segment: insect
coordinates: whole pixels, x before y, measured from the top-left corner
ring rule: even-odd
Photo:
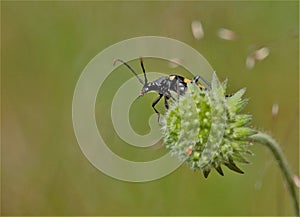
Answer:
[[[123,63],[135,76],[138,80],[143,86],[140,94],[138,97],[142,96],[146,93],[153,91],[157,92],[159,95],[152,103],[152,107],[158,116],[158,123],[160,119],[160,114],[155,107],[162,97],[164,97],[164,104],[166,109],[170,108],[169,107],[168,101],[171,97],[174,101],[176,99],[171,95],[171,91],[175,92],[179,95],[183,95],[187,89],[187,83],[196,83],[199,87],[201,89],[207,89],[206,87],[197,83],[200,78],[211,90],[211,84],[207,81],[200,75],[197,75],[191,80],[187,78],[177,75],[162,76],[155,80],[150,82],[148,81],[145,69],[142,58],[140,58],[140,62],[141,66],[144,76],[144,81],[140,78],[130,65],[129,65],[124,61],[120,59],[116,59],[113,63],[119,62]]]

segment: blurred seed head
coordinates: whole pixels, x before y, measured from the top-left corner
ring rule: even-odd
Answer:
[[[204,37],[204,33],[202,25],[200,21],[196,20],[194,20],[191,25],[193,35],[195,38],[195,39],[199,40],[203,38]]]
[[[237,35],[234,31],[224,28],[220,28],[217,33],[217,34],[221,39],[228,40],[235,40],[237,39]]]

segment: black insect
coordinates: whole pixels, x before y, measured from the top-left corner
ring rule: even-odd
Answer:
[[[167,110],[169,107],[168,101],[171,97],[174,101],[175,100],[173,96],[171,94],[171,90],[179,95],[177,96],[182,95],[186,92],[187,88],[187,83],[197,83],[200,78],[208,87],[209,88],[211,88],[211,84],[207,81],[200,75],[195,76],[191,81],[190,79],[177,75],[163,76],[151,82],[148,81],[145,70],[142,57],[141,59],[140,57],[140,62],[141,66],[144,76],[144,81],[140,78],[134,70],[124,61],[120,59],[115,59],[114,64],[118,61],[122,63],[135,75],[138,80],[143,86],[143,87],[139,96],[139,97],[144,95],[144,94],[148,92],[153,91],[157,92],[159,95],[152,103],[152,107],[158,116],[158,120],[159,122],[160,114],[156,108],[155,109],[156,104],[160,101],[162,97],[164,97],[164,101],[165,107]],[[200,89],[207,89],[206,87],[200,84],[196,84],[198,85]]]

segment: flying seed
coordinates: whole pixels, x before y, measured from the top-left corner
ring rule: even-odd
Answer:
[[[293,180],[295,184],[299,189],[300,187],[300,180],[298,176],[296,175],[294,175],[293,178]]]
[[[267,47],[263,47],[259,49],[253,52],[255,53],[253,53],[255,60],[256,60],[260,61],[264,59],[268,56],[269,56],[270,51],[269,50]]]
[[[279,111],[279,107],[278,103],[274,103],[272,106],[272,115],[273,117],[277,116]]]
[[[221,39],[228,40],[235,40],[237,39],[237,35],[234,31],[224,28],[220,28],[217,33],[217,34]]]
[[[256,190],[260,190],[262,187],[262,182],[261,181],[257,181],[255,184],[255,188]]]
[[[289,37],[293,39],[294,38],[298,38],[299,36],[299,29],[295,28],[291,29],[290,29],[288,33]]]
[[[194,20],[191,25],[193,35],[195,38],[195,39],[199,40],[203,38],[204,37],[204,33],[201,22],[196,20]]]
[[[249,70],[250,69],[254,68],[255,64],[255,59],[253,55],[254,54],[249,54],[247,58],[246,59],[246,66]]]

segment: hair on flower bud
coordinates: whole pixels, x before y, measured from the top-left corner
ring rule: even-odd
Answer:
[[[238,114],[245,107],[247,100],[241,98],[247,89],[244,88],[229,96],[226,95],[227,81],[220,83],[215,73],[213,76],[211,89],[201,89],[194,83],[188,84],[188,89],[185,95],[179,97],[179,100],[175,100],[170,103],[170,108],[163,117],[162,127],[164,143],[171,153],[179,158],[184,160],[192,169],[201,171],[206,178],[213,168],[221,175],[225,175],[221,167],[223,165],[236,172],[243,173],[243,171],[237,167],[236,162],[243,163],[249,163],[245,156],[253,153],[248,150],[250,138],[248,138],[257,132],[248,125],[251,121],[251,116],[246,114]]]

